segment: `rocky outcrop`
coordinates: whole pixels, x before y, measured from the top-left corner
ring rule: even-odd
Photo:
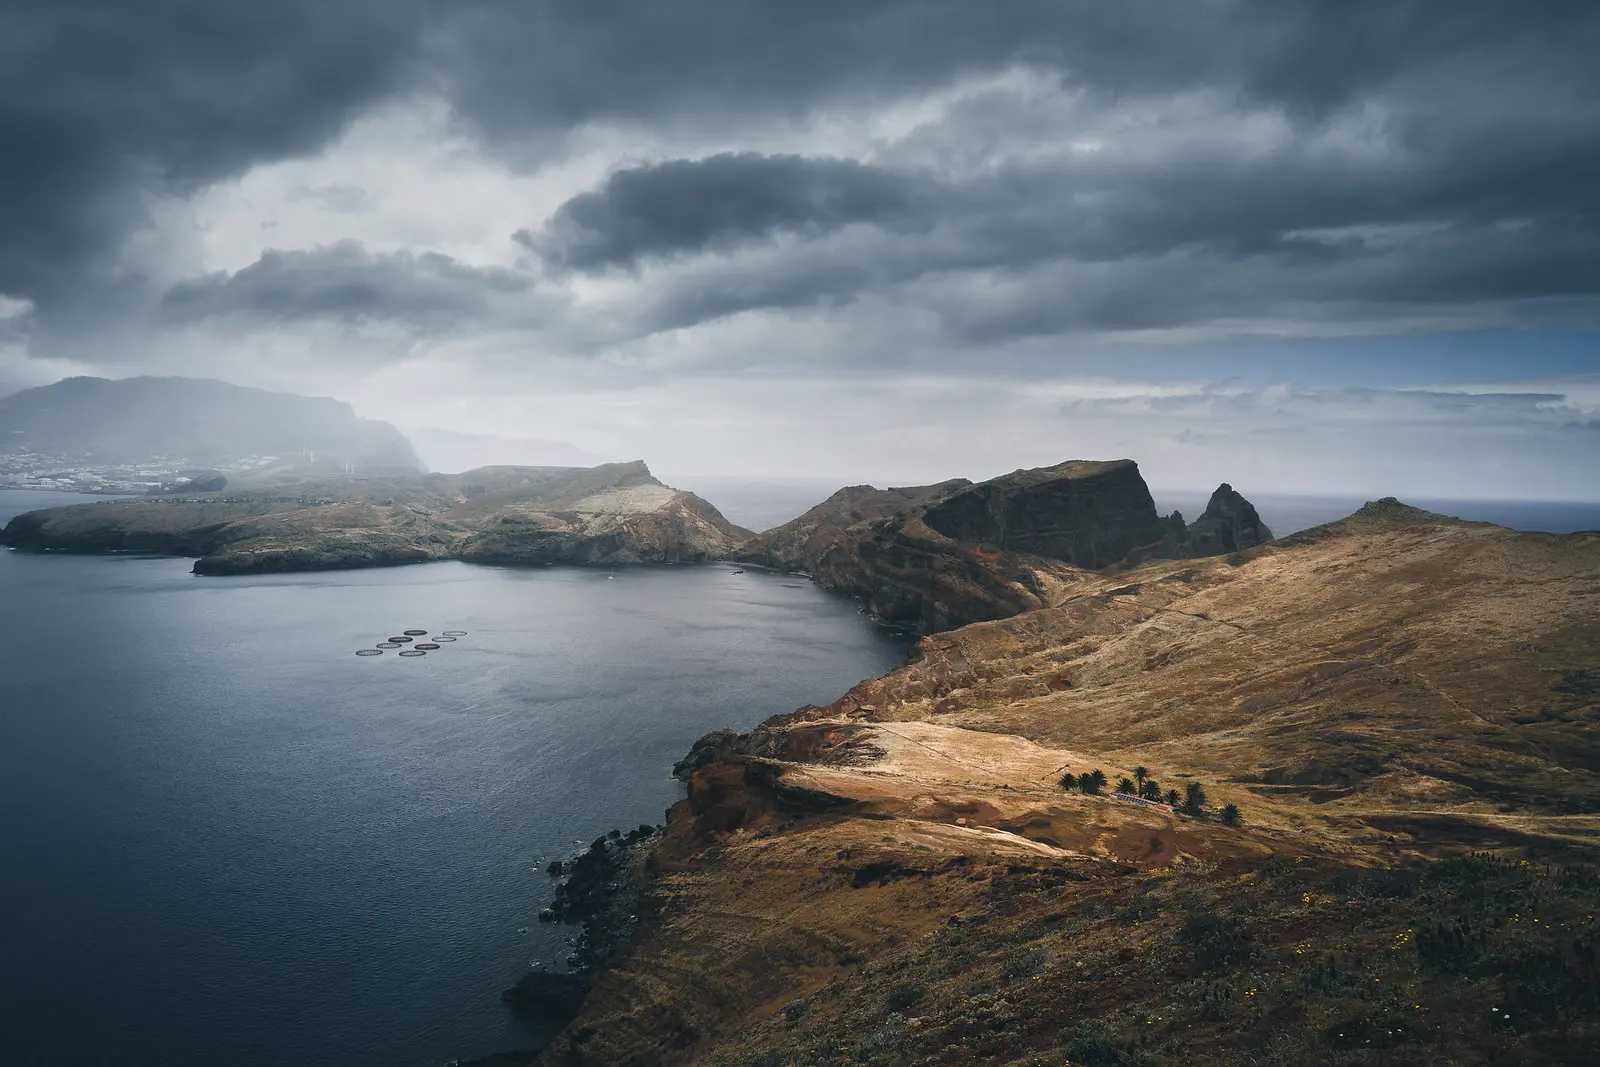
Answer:
[[[1131,460],[1067,462],[1050,467],[1022,470],[977,484],[960,479],[927,486],[882,491],[864,485],[843,489],[801,517],[741,545],[733,557],[747,563],[808,572],[822,586],[859,598],[870,613],[928,634],[974,622],[1001,619],[1053,603],[1083,580],[1083,571],[1133,565],[1152,559],[1177,559],[1231,552],[1271,539],[1249,502],[1224,484],[1214,495],[1204,517],[1186,527],[1179,515],[1161,518],[1136,464]]]
[[[1213,494],[1204,513],[1194,522],[1187,526],[1188,555],[1194,557],[1226,554],[1263,544],[1274,539],[1270,529],[1262,522],[1253,505],[1227,483],[1223,483]]]
[[[340,569],[404,564],[451,558],[498,564],[576,563],[613,564],[692,562],[720,557],[749,536],[697,496],[662,485],[641,461],[590,468],[486,468],[453,476],[436,475],[250,487],[223,493],[157,497],[46,509],[16,517],[0,534],[0,543],[32,551],[165,553],[198,557],[194,572],[209,575]]]
[[[517,510],[505,513],[461,544],[458,556],[472,562],[499,564],[540,564],[547,563],[620,564],[702,562],[725,556],[749,534],[730,523],[708,503],[693,494],[667,489],[658,485],[579,502],[570,509]]]
[[[1151,495],[1133,460],[1104,462],[1075,461],[1044,468],[1022,470],[959,490],[926,510],[922,517],[928,527],[954,540],[996,550],[1046,557],[1091,570],[1117,565],[1135,549],[1161,542],[1168,529],[1158,515]]]
[[[868,484],[844,487],[796,519],[754,537],[739,546],[729,557],[737,561],[787,571],[811,571],[823,554],[836,545],[850,527],[913,512],[973,483],[966,479],[954,479],[932,485],[878,489]]]

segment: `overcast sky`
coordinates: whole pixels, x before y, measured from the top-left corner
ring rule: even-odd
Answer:
[[[645,458],[661,473],[769,473],[841,481],[971,478],[1076,457],[1135,457],[1153,484],[1450,496],[1600,497],[1600,6],[1589,0],[1181,0],[635,0],[150,0],[11,0],[0,16],[0,393],[74,374],[179,373],[340,397],[401,425],[561,440],[596,454]]]

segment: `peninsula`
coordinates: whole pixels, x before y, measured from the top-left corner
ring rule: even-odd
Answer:
[[[1156,1065],[1199,1063],[1590,1063],[1600,1045],[1600,888],[1591,866],[1600,837],[1600,671],[1600,534],[1525,534],[1377,500],[1344,521],[1205,559],[1187,555],[1258,526],[1226,489],[1196,524],[1166,523],[1173,558],[1148,558],[1126,571],[1096,571],[1006,549],[1095,546],[1097,563],[1146,552],[1159,523],[1127,531],[1093,522],[1119,508],[1143,517],[1142,501],[1097,495],[1089,513],[999,529],[999,491],[949,483],[913,490],[846,489],[806,517],[739,550],[849,579],[876,604],[898,604],[907,589],[938,605],[979,605],[999,616],[1016,576],[1009,614],[925,635],[903,667],[832,702],[704,738],[677,768],[688,789],[639,869],[633,940],[597,977],[576,1016],[550,1048],[501,1062],[549,1065]],[[1107,488],[1132,481],[1122,466],[1071,469]]]
[[[31,551],[160,553],[196,557],[195,573],[209,575],[340,569],[457,559],[496,564],[616,564],[697,562],[721,557],[750,536],[697,496],[661,484],[641,461],[584,468],[488,467],[456,475],[329,476],[280,470],[240,478],[218,491],[174,493],[45,509],[17,516],[0,533],[0,544]]]

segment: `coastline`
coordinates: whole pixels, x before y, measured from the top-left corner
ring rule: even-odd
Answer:
[[[1387,945],[1393,923],[1472,922],[1464,906],[1428,886],[1482,886],[1471,893],[1529,893],[1523,854],[1582,864],[1594,849],[1579,836],[1600,827],[1600,811],[1572,814],[1557,765],[1542,771],[1535,791],[1482,777],[1412,814],[1403,797],[1420,782],[1464,781],[1442,761],[1481,759],[1481,734],[1435,721],[1412,672],[1452,678],[1464,647],[1428,630],[1431,607],[1362,599],[1350,582],[1387,589],[1397,569],[1428,563],[1433,596],[1468,595],[1530,611],[1513,589],[1462,581],[1478,567],[1527,576],[1561,593],[1519,623],[1546,643],[1512,635],[1491,693],[1473,699],[1476,716],[1553,669],[1581,701],[1585,642],[1571,629],[1600,537],[1519,533],[1380,502],[1335,525],[1223,558],[1147,563],[1138,576],[1094,574],[1063,604],[923,637],[902,667],[858,684],[832,704],[774,716],[748,732],[718,731],[699,740],[674,770],[689,783],[645,865],[641,892],[664,909],[609,958],[575,1021],[532,1064],[751,1063],[999,1063],[1037,1052],[1089,1062],[1209,1062],[1267,1021],[1250,999],[1215,987],[1272,988],[1279,1014],[1300,998],[1320,1012],[1339,1012],[1343,978],[1297,993],[1305,945],[1341,947],[1330,968],[1417,986],[1441,1012],[1498,992]],[[1333,699],[1420,720],[1437,740],[1428,765],[1393,783],[1407,727],[1389,735],[1395,752],[1371,755],[1368,740],[1316,740],[1271,726],[1306,702]],[[1131,778],[1138,760],[1163,782],[1200,781],[1211,804],[1195,817],[1062,790],[1060,770],[1096,766]],[[1387,1017],[1341,1024],[1411,1042],[1482,1048],[1491,1037]],[[1584,915],[1593,889],[1579,868],[1545,890],[1561,915]],[[1209,745],[1244,728],[1263,751],[1261,772]],[[1266,654],[1233,660],[1232,643],[1274,627],[1297,636]],[[1335,1054],[1340,1036],[1312,1025],[1292,1037],[1311,1059]],[[1204,693],[1208,727],[1179,712],[1182,694]],[[1243,828],[1218,817],[1224,803],[1244,809]],[[1513,816],[1485,806],[1517,789]],[[1589,820],[1563,835],[1559,819]]]

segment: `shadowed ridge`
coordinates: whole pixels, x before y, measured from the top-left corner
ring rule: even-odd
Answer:
[[[1391,496],[1366,503],[1350,517],[1372,519],[1395,525],[1407,525],[1449,523],[1465,524],[1467,520],[1429,511],[1406,504]],[[1483,523],[1479,525],[1494,525]]]
[[[1274,544],[1288,546],[1310,544],[1330,538],[1387,528],[1401,528],[1415,526],[1444,525],[1492,527],[1496,524],[1465,520],[1408,505],[1391,496],[1366,503],[1350,515],[1334,521],[1306,529],[1276,540]]]

